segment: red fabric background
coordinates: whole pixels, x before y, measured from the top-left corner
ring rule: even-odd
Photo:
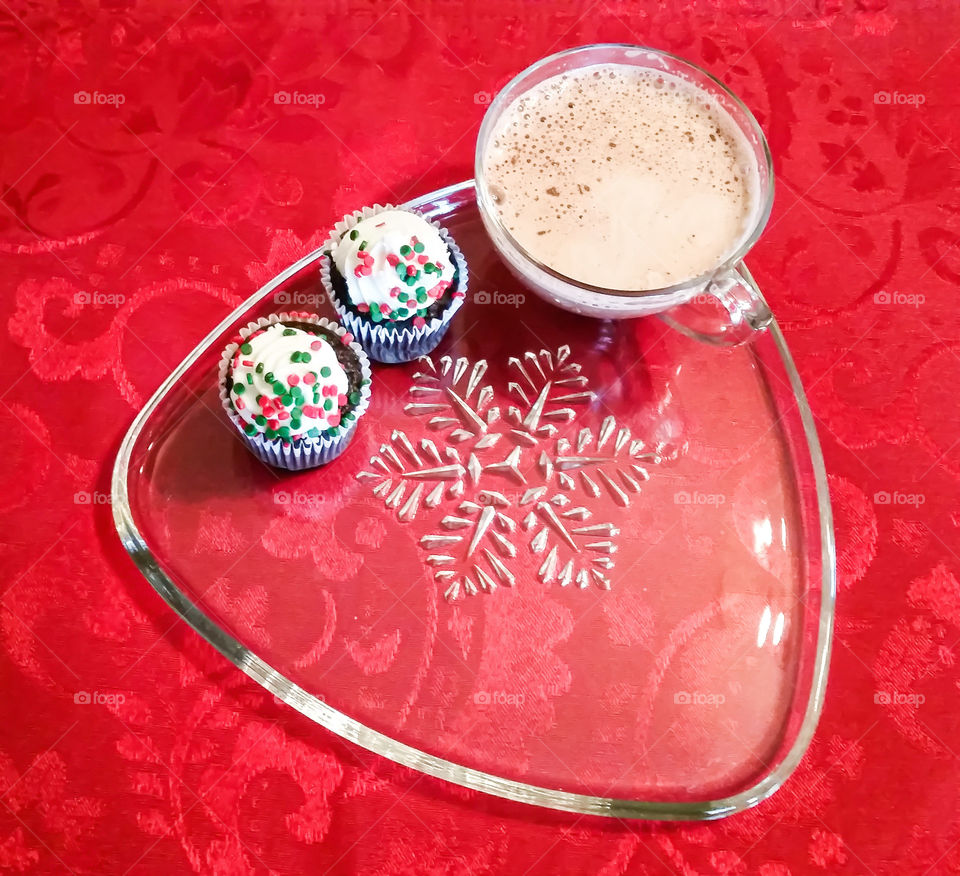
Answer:
[[[960,870],[957,643],[960,638],[960,515],[954,502],[960,465],[955,388],[960,380],[960,327],[955,300],[960,273],[960,128],[956,121],[957,6],[901,0],[724,0],[668,6],[621,1],[537,4],[500,0],[469,6],[418,1],[221,5],[205,1],[0,6],[1,294],[0,416],[5,437],[0,479],[0,871],[34,873],[549,873],[655,874],[950,873]],[[767,130],[779,174],[775,214],[750,263],[786,330],[818,420],[834,499],[840,582],[835,649],[824,718],[808,756],[782,792],[750,813],[711,825],[652,825],[566,816],[497,801],[418,776],[341,742],[268,696],[177,621],[131,565],[115,537],[106,500],[113,455],[137,408],[208,329],[276,270],[319,244],[326,222],[361,203],[412,196],[471,175],[473,141],[488,96],[524,65],[558,48],[596,41],[631,41],[668,48],[707,66],[743,96]],[[80,690],[123,693],[124,708],[73,702]],[[277,91],[323,96],[323,104],[277,104]]]

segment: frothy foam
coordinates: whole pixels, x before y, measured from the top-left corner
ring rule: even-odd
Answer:
[[[600,287],[627,290],[656,289],[698,276],[722,263],[748,231],[756,214],[759,185],[754,153],[730,117],[701,90],[677,77],[628,65],[603,64],[549,78],[521,96],[505,110],[491,136],[481,162],[502,223],[531,256],[568,277]]]

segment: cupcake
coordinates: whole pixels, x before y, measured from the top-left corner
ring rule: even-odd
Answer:
[[[462,304],[467,289],[467,268],[461,252],[446,230],[410,210],[378,205],[349,215],[336,225],[325,246],[328,256],[321,270],[325,287],[340,320],[357,339],[371,358],[384,363],[407,362],[431,352],[446,333],[451,319]]]
[[[306,314],[279,314],[250,323],[223,352],[220,364],[220,395],[222,405],[254,454],[265,462],[281,468],[299,470],[325,464],[343,452],[352,437],[358,421],[370,402],[370,369],[368,359],[347,330],[327,320]]]

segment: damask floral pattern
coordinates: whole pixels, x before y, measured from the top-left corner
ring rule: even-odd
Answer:
[[[0,306],[0,412],[6,441],[0,475],[0,675],[6,721],[0,726],[0,871],[18,873],[557,873],[646,874],[952,873],[960,871],[956,650],[960,632],[960,447],[957,426],[960,133],[954,98],[960,12],[951,4],[880,0],[724,0],[718,3],[557,2],[541,9],[513,0],[461,5],[422,2],[240,5],[166,0],[153,4],[0,4],[0,255],[6,271]],[[470,176],[475,132],[489,98],[518,68],[553,50],[593,41],[631,41],[666,47],[705,65],[744,97],[768,132],[780,182],[774,215],[750,263],[783,325],[811,399],[831,476],[841,593],[826,711],[814,743],[794,777],[770,800],[740,817],[707,825],[625,824],[526,809],[424,778],[341,742],[266,695],[177,621],[134,570],[111,530],[108,474],[120,438],[141,404],[184,354],[254,288],[323,241],[327,221],[362,203],[401,199]],[[401,687],[403,720],[412,719],[433,648],[448,647],[473,662],[488,631],[455,604],[441,618],[431,590],[418,595],[436,628],[414,643],[364,625],[362,601],[342,612],[328,591],[316,593],[314,635],[302,642],[301,666],[319,666],[337,635],[348,642],[350,672],[372,702]],[[264,552],[323,567],[332,585],[369,561],[388,533],[383,523],[317,538],[308,509],[286,507],[257,539]],[[553,721],[552,697],[572,683],[561,651],[574,619],[560,603],[538,606],[551,657],[527,668],[545,695],[527,706],[532,724]],[[613,590],[597,622],[612,647],[662,647],[649,605]],[[248,542],[225,508],[199,517],[189,551],[217,558]],[[268,609],[255,583],[226,574],[210,596],[258,618]],[[636,708],[643,691],[602,691],[604,708]],[[413,653],[416,673],[396,681],[396,654]],[[508,734],[486,741],[508,757],[522,746]],[[706,465],[721,451],[701,444],[689,451]],[[709,554],[703,533],[690,532],[690,551]],[[334,536],[349,549],[329,551]]]

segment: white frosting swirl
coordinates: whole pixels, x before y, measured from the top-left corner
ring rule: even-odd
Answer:
[[[233,408],[245,425],[248,435],[262,434],[269,438],[318,437],[323,431],[340,426],[341,410],[348,402],[349,380],[330,344],[324,338],[277,322],[243,341],[233,358],[230,373],[233,383],[229,394]]]
[[[453,280],[455,269],[447,246],[438,230],[417,213],[401,210],[386,210],[361,220],[343,235],[333,254],[334,263],[345,280],[350,301],[362,312],[368,313],[374,322],[403,320],[424,315],[427,308],[443,295]]]

